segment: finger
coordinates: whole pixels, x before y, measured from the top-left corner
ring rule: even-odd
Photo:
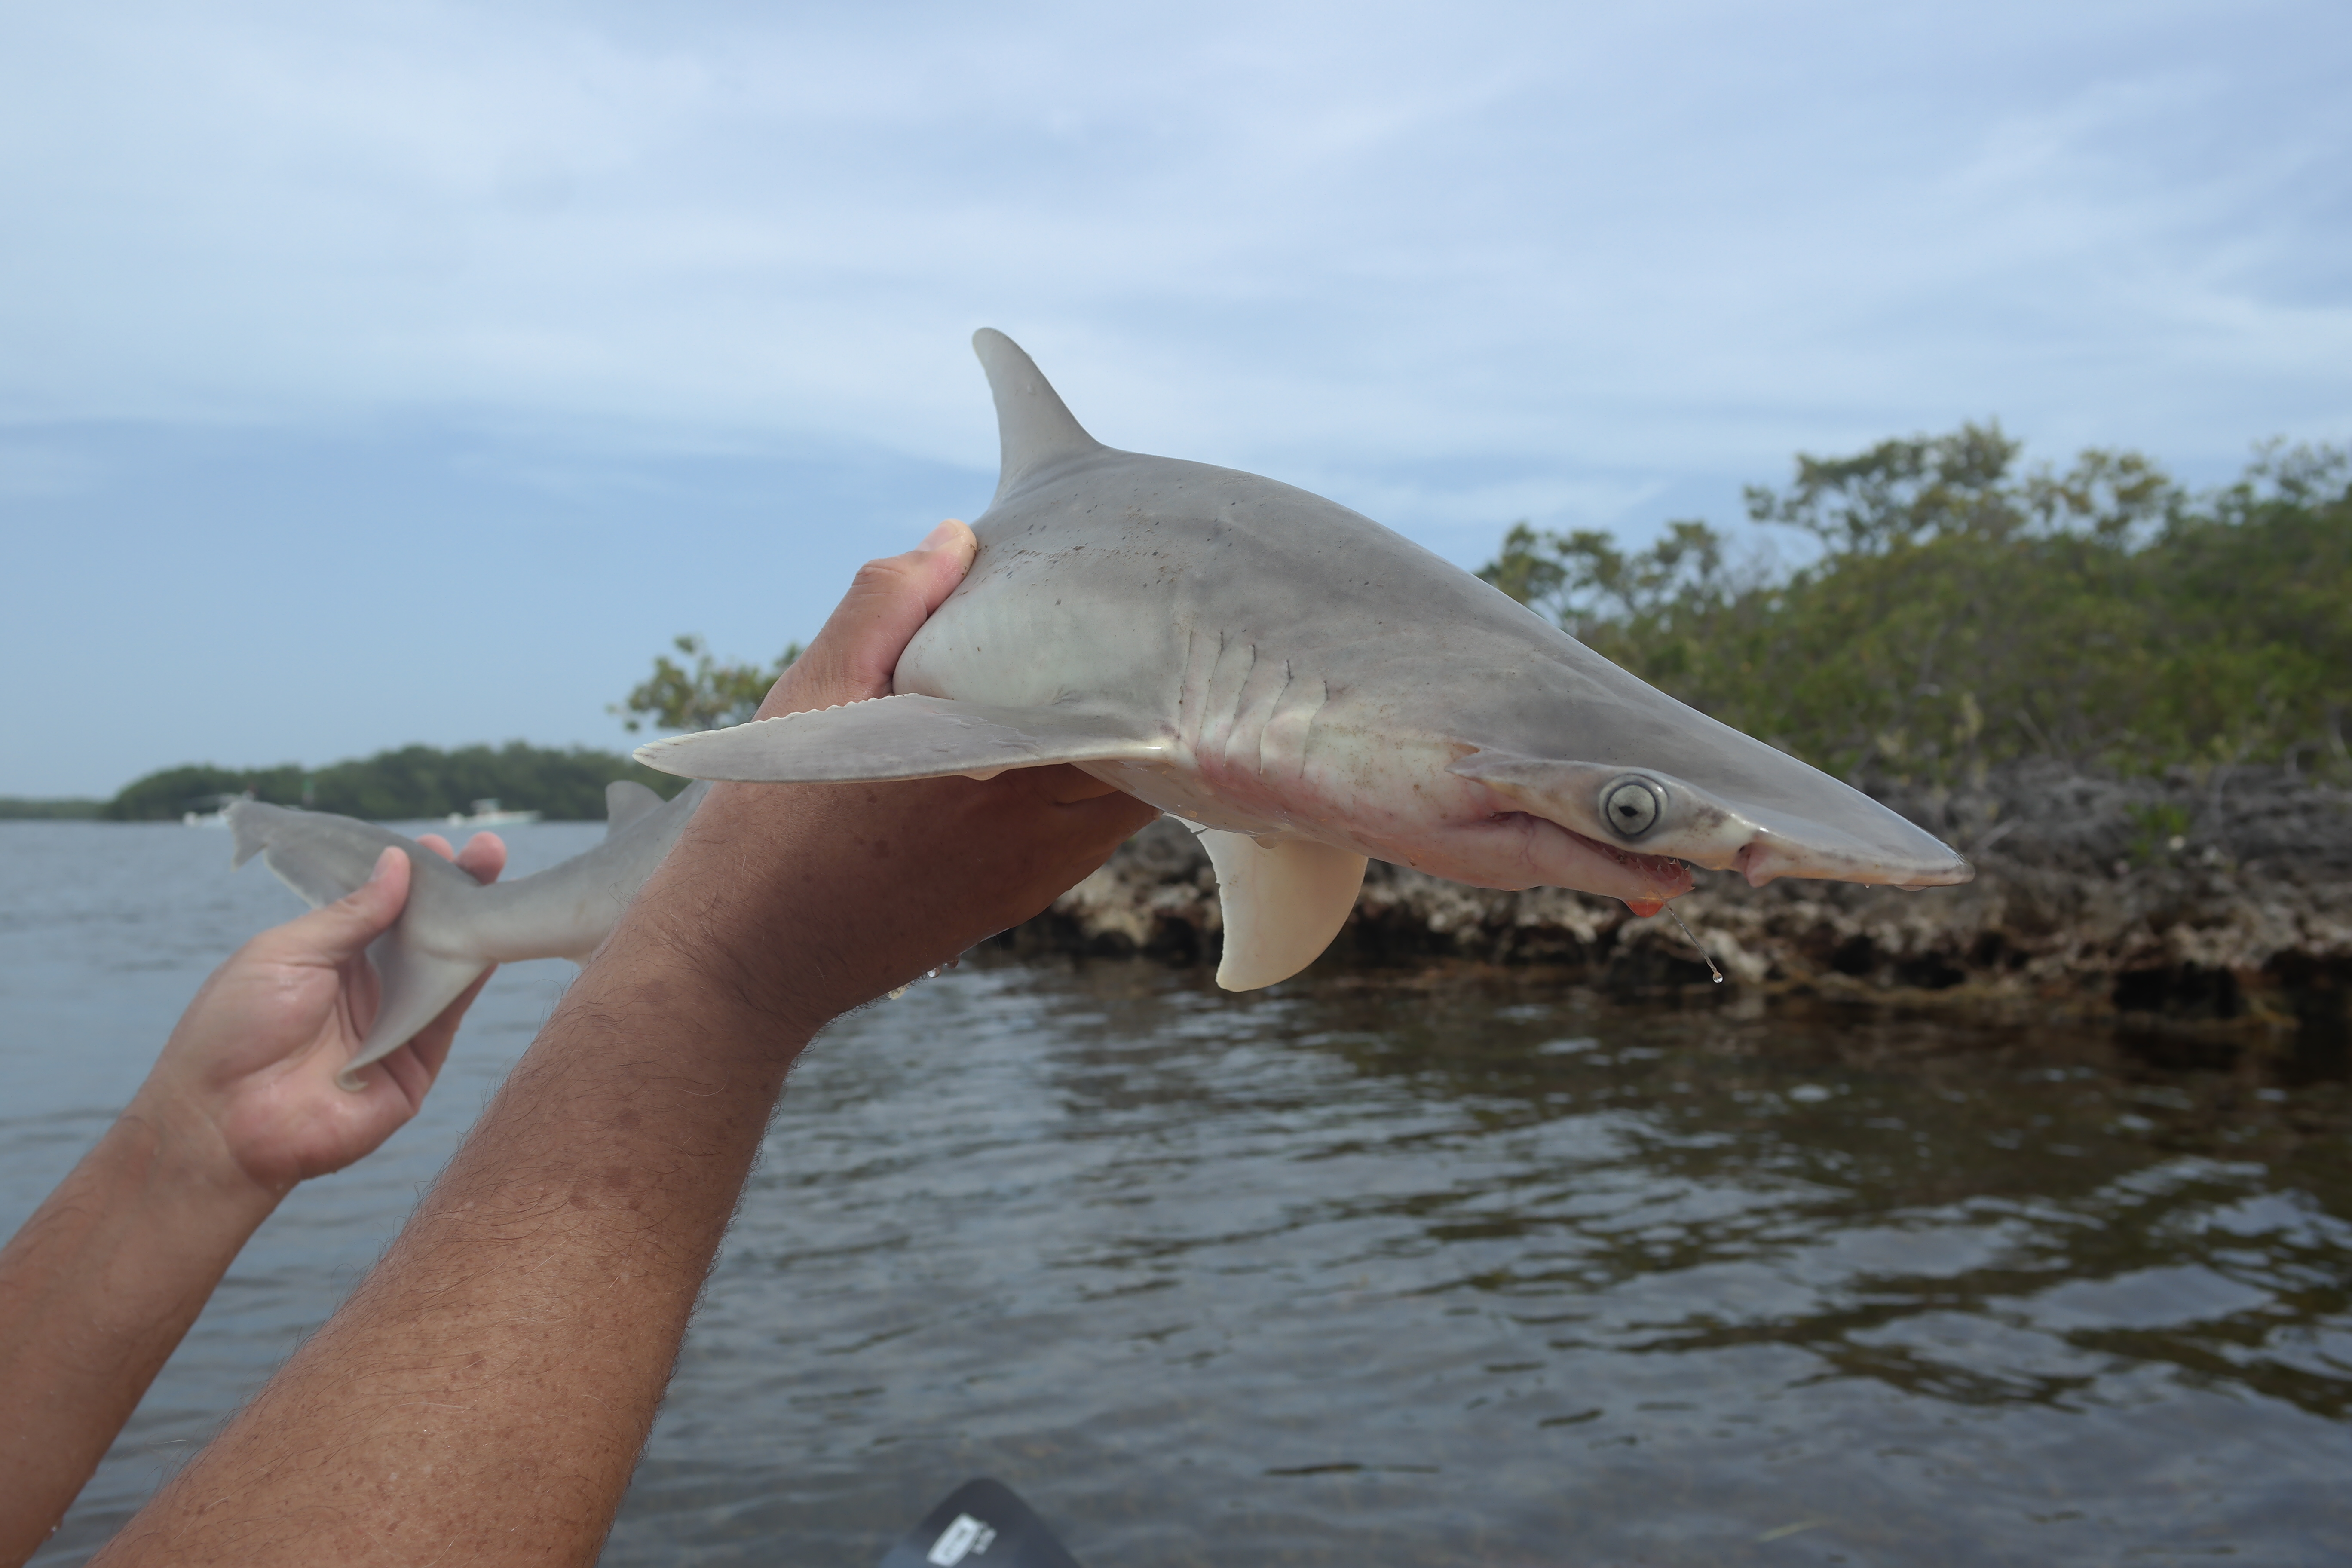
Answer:
[[[412,868],[406,853],[390,846],[381,852],[370,879],[342,899],[315,910],[278,928],[275,933],[299,950],[290,956],[337,965],[352,961],[399,918],[409,890]]]
[[[420,836],[415,843],[466,869],[478,882],[486,884],[497,880],[508,859],[508,848],[496,835],[485,832],[474,834],[462,851],[454,851],[450,842],[442,835],[430,833]]]
[[[762,718],[888,695],[897,661],[914,634],[963,577],[978,550],[977,540],[967,525],[952,519],[940,524],[914,551],[866,563],[857,571],[848,592],[808,648],[781,678],[758,711]]]
[[[497,835],[484,832],[473,836],[461,852],[455,857],[456,863],[478,882],[485,884],[496,881],[502,873],[509,857],[508,847]]]

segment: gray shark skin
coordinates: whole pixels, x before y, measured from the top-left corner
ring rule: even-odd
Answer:
[[[1286,979],[1318,954],[1348,917],[1369,856],[1486,888],[1561,886],[1621,898],[1644,915],[1692,887],[1688,865],[1738,871],[1757,885],[1782,876],[1917,887],[1967,881],[1973,872],[1948,847],[1857,791],[1655,690],[1496,589],[1360,514],[1297,489],[1238,471],[1107,448],[1082,429],[1025,353],[1000,332],[974,336],[998,411],[1003,464],[971,572],[904,650],[889,697],[656,742],[636,752],[650,766],[697,778],[780,781],[898,780],[1067,762],[1196,826],[1218,873],[1226,935],[1219,984],[1241,990]]]
[[[357,1071],[404,1046],[495,963],[562,956],[584,964],[668,850],[709,787],[695,784],[667,803],[641,784],[617,780],[607,786],[608,826],[604,843],[544,871],[512,880],[482,885],[451,861],[390,830],[353,818],[243,801],[227,808],[237,868],[258,853],[271,871],[314,908],[344,897],[366,880],[383,847],[399,847],[411,862],[410,894],[399,920],[367,950],[382,981],[381,1004],[362,1048],[341,1072],[344,1087],[355,1088]]]

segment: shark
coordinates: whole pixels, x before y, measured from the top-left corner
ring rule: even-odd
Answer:
[[[381,980],[381,1003],[361,1049],[340,1073],[343,1088],[357,1089],[360,1070],[406,1044],[493,963],[559,956],[584,964],[676,840],[709,787],[693,784],[667,802],[643,784],[624,780],[607,784],[607,834],[597,847],[530,876],[488,884],[411,839],[363,820],[246,800],[226,808],[236,868],[258,855],[278,879],[313,907],[343,898],[367,879],[383,848],[399,848],[411,861],[410,894],[400,917],[367,951]]]
[[[1758,886],[1783,877],[1918,888],[1968,881],[1973,871],[1951,847],[1853,787],[1663,694],[1496,588],[1363,515],[1306,490],[1239,470],[1110,448],[1088,435],[1029,356],[1003,332],[982,328],[973,340],[998,416],[1002,467],[969,573],[907,646],[886,697],[654,742],[635,753],[651,767],[700,780],[827,782],[899,780],[1068,763],[1186,822],[1206,847],[1217,881],[1225,939],[1216,981],[1238,991],[1291,977],[1328,947],[1351,912],[1370,858],[1493,889],[1557,886],[1617,898],[1646,916],[1694,887],[1693,867],[1738,873]]]

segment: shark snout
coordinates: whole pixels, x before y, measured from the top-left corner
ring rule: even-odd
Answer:
[[[1783,877],[1842,880],[1912,889],[1963,883],[1973,879],[1974,870],[1964,858],[1926,832],[1897,817],[1896,821],[1919,841],[1916,845],[1877,846],[1857,841],[1848,846],[1794,843],[1769,830],[1760,830],[1738,854],[1731,867],[1757,887]]]

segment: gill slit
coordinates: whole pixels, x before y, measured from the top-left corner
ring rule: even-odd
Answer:
[[[1266,743],[1268,731],[1281,710],[1282,700],[1287,694],[1294,677],[1293,666],[1286,658],[1283,663],[1281,683],[1265,704],[1263,712],[1255,721],[1255,755],[1252,771],[1263,783],[1267,764]]]

